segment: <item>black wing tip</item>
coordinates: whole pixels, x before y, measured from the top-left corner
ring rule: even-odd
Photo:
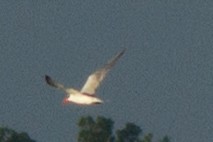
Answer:
[[[118,53],[117,54],[115,58],[115,60],[116,60],[122,56],[123,56],[123,55],[127,49],[128,48],[124,48],[123,50]]]
[[[51,84],[52,80],[51,77],[47,75],[45,75],[45,80],[47,84],[51,85],[52,83]]]
[[[50,79],[50,76],[46,75],[45,74],[45,79],[46,81]]]
[[[124,49],[120,51],[117,55],[119,57],[120,57],[126,52],[127,48],[124,48]]]

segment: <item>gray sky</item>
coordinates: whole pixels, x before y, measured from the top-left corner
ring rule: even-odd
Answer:
[[[129,0],[107,1],[89,1],[77,0],[68,2],[64,0],[56,1],[36,1],[24,0],[20,1],[0,1],[0,75],[1,81],[0,94],[0,125],[27,132],[31,137],[39,142],[67,142],[76,141],[78,129],[77,122],[81,116],[90,115],[94,117],[102,115],[115,121],[115,129],[122,128],[126,122],[133,122],[141,127],[145,133],[153,132],[155,141],[165,135],[169,135],[173,142],[182,142],[189,141],[198,142],[202,141],[207,142],[213,142],[213,41],[213,4],[212,0],[177,1]],[[126,53],[107,77],[98,91],[98,95],[107,102],[102,105],[91,107],[80,107],[75,105],[63,106],[61,104],[64,94],[46,85],[43,78],[46,73],[68,86],[80,88],[89,74],[102,65],[116,53],[126,47],[128,48]]]

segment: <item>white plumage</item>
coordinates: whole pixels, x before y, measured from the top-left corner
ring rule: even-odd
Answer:
[[[63,91],[67,94],[68,97],[65,98],[63,102],[66,103],[72,102],[78,104],[84,105],[99,104],[103,103],[104,102],[95,95],[97,88],[99,87],[101,82],[105,77],[110,69],[114,66],[117,61],[124,53],[126,49],[124,49],[116,55],[106,64],[101,68],[96,71],[90,75],[89,76],[87,80],[83,86],[81,90],[76,90],[72,88],[65,88],[64,85],[61,84],[57,82],[52,79],[47,75],[45,75],[45,79],[47,83],[48,84],[53,87],[55,87]]]

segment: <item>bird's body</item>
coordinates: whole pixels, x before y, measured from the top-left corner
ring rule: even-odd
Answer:
[[[88,105],[97,104],[101,104],[103,101],[97,97],[96,96],[82,93],[79,92],[78,94],[74,94],[70,95],[67,99],[66,97],[63,102],[66,104],[67,103],[71,102],[82,105]]]
[[[85,105],[100,104],[104,102],[95,95],[96,91],[96,90],[99,86],[101,82],[104,78],[108,72],[115,64],[118,59],[124,54],[125,50],[126,49],[124,49],[113,58],[104,66],[93,73],[89,76],[86,82],[80,91],[72,88],[65,88],[64,85],[61,84],[53,80],[47,75],[45,77],[46,82],[51,86],[59,89],[63,91],[68,95],[66,96],[68,97],[64,98],[63,103],[67,104],[68,103],[74,103],[82,105]]]

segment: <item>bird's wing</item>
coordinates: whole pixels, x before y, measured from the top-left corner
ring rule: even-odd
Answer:
[[[51,86],[59,89],[64,91],[65,89],[64,85],[61,84],[53,80],[50,76],[46,75],[45,74],[45,79],[47,84]]]
[[[51,86],[61,90],[67,94],[69,97],[70,94],[75,95],[79,94],[81,92],[77,90],[72,88],[65,88],[64,85],[61,84],[52,79],[50,76],[46,75],[45,74],[45,79],[47,84]]]
[[[92,95],[94,95],[101,82],[104,78],[109,70],[114,66],[117,61],[124,53],[126,49],[123,50],[116,55],[110,60],[109,61],[108,63],[101,68],[96,71],[89,76],[86,82],[82,88],[81,91],[82,93],[86,93]]]

